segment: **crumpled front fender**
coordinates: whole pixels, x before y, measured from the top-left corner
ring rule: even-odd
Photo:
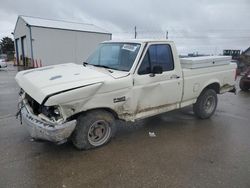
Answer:
[[[92,84],[80,87],[74,89],[68,90],[53,94],[54,95],[49,96],[45,103],[46,106],[62,105],[72,103],[79,101],[83,101],[85,99],[90,97],[94,95],[103,84],[104,83],[95,83],[93,84]]]

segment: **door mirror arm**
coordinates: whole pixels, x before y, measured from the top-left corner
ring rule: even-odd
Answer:
[[[150,73],[149,76],[151,77],[155,77],[155,73]]]

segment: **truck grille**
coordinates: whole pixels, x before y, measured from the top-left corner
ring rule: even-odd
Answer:
[[[32,109],[34,114],[38,115],[40,112],[40,107],[41,105],[30,96],[26,93],[25,95],[25,99],[26,99],[29,105]]]

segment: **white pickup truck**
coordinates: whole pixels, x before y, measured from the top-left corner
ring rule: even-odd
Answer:
[[[231,57],[211,56],[179,59],[174,42],[166,40],[125,40],[121,41],[110,41],[101,43],[94,53],[81,65],[71,63],[51,66],[18,72],[15,79],[21,88],[20,94],[19,113],[23,122],[33,138],[46,140],[59,143],[71,139],[74,145],[79,149],[88,149],[100,146],[108,142],[115,132],[117,119],[128,121],[133,121],[187,106],[192,104],[195,115],[202,120],[208,118],[215,112],[217,105],[217,95],[230,91],[234,91],[236,68],[236,64],[230,62]]]

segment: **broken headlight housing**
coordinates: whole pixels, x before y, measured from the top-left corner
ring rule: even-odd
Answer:
[[[62,120],[62,114],[59,106],[48,106],[40,105],[39,103],[26,93],[25,94],[25,98],[29,106],[32,110],[33,113],[38,116],[42,116],[40,117],[42,118],[49,121],[56,122],[54,121]],[[23,95],[23,90],[20,91],[21,95]]]
[[[41,113],[50,119],[58,121],[56,120],[61,119],[62,115],[61,117],[61,113],[58,106],[41,106],[40,109],[40,113]]]

